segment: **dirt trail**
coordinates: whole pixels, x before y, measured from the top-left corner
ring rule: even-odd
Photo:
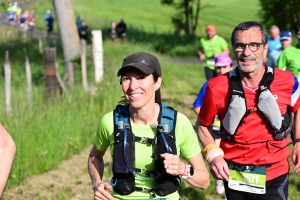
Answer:
[[[10,189],[4,192],[3,199],[6,200],[11,199],[15,200],[24,199],[69,199],[78,200],[93,199],[93,193],[91,187],[89,176],[87,170],[87,158],[89,151],[91,147],[85,149],[82,153],[78,155],[74,155],[71,159],[63,161],[57,169],[48,172],[41,175],[32,177],[28,179],[21,185]],[[68,197],[65,196],[67,193]]]
[[[5,191],[2,200],[24,200],[59,199],[82,200],[88,200],[93,199],[93,192],[91,188],[91,183],[87,168],[87,158],[92,146],[90,146],[82,151],[79,155],[75,155],[71,158],[62,162],[57,169],[47,172],[38,176],[34,176],[27,179],[23,184],[9,189]],[[111,160],[109,152],[107,152],[104,157],[104,160]]]

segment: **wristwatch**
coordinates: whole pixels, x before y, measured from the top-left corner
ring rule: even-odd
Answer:
[[[188,179],[192,177],[194,173],[194,170],[192,166],[191,165],[187,165],[187,175],[186,176],[182,176],[183,179]]]

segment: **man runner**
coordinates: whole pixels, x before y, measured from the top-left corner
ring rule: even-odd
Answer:
[[[287,146],[291,140],[287,136],[290,126],[291,118],[289,112],[294,113],[294,144],[292,158],[295,172],[300,172],[300,93],[299,82],[291,72],[269,68],[263,65],[263,61],[267,53],[268,46],[267,41],[268,36],[266,30],[259,22],[247,21],[236,26],[232,33],[231,41],[238,67],[228,74],[222,75],[210,80],[207,87],[203,105],[200,112],[198,129],[201,142],[205,147],[206,158],[210,165],[211,173],[215,178],[224,180],[226,196],[228,200],[246,200],[265,199],[280,200],[288,198],[288,175],[290,166],[288,160],[290,151]],[[216,114],[222,123],[221,130],[222,138],[220,148],[214,144],[214,140],[208,129],[214,121]],[[284,123],[281,119],[287,119]]]
[[[225,39],[220,36],[216,34],[216,28],[212,25],[208,25],[206,28],[206,37],[202,37],[199,44],[198,51],[199,59],[204,62],[203,63],[206,79],[208,80],[216,76],[215,70],[214,67],[214,60],[217,55],[223,53],[229,54],[228,44],[225,40]]]

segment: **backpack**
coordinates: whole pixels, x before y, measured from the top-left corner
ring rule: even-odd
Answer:
[[[175,132],[177,111],[175,109],[164,104],[160,105],[160,111],[158,124],[150,125],[158,129],[155,138],[140,137],[135,136],[131,128],[129,108],[129,104],[123,105],[118,105],[114,111],[114,151],[112,171],[113,171],[113,176],[111,180],[111,183],[115,192],[122,195],[128,195],[135,191],[142,191],[147,192],[155,198],[156,194],[160,196],[165,196],[178,190],[181,181],[179,176],[169,175],[166,171],[163,163],[164,159],[159,155],[165,153],[177,154]],[[148,171],[145,169],[139,169],[135,167],[135,142],[147,143],[154,146],[154,151],[153,155],[154,163],[154,171]],[[138,174],[140,173],[146,175],[151,179],[155,181],[155,188],[144,188],[135,186],[135,177],[145,178]]]

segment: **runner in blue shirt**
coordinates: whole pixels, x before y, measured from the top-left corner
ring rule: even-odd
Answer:
[[[280,40],[280,31],[278,27],[274,25],[273,25],[270,30],[270,35],[271,35],[268,39],[268,56],[267,66],[274,68],[276,67],[276,64],[279,57],[281,53],[281,45],[282,47]]]
[[[215,59],[215,70],[217,75],[224,74],[228,72],[233,69],[232,60],[228,54],[223,53],[218,55]],[[202,87],[194,103],[193,104],[194,110],[197,115],[199,115],[200,110],[203,103],[203,101],[205,94],[206,89],[208,85],[207,81]],[[220,121],[219,121],[217,116],[216,115],[215,122],[212,126],[208,128],[215,140],[215,144],[219,146],[220,144],[221,139],[220,132]],[[216,192],[219,194],[223,194],[225,190],[224,188],[223,181],[221,180],[216,180],[216,186],[215,184]],[[199,120],[197,118],[196,125]]]

